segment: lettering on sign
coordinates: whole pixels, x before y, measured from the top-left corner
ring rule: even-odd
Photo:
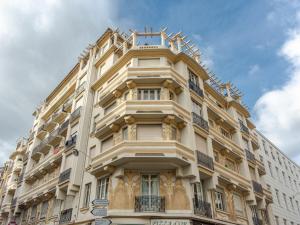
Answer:
[[[191,225],[190,220],[186,220],[174,219],[154,219],[152,220],[151,221],[151,225]]]
[[[90,212],[95,216],[103,216],[101,217],[107,216],[107,209],[105,208],[95,208]]]
[[[108,206],[109,203],[107,199],[94,199],[92,202],[93,205],[96,206]]]
[[[95,221],[95,225],[109,225],[113,222],[111,220],[107,219],[100,218],[96,218]]]

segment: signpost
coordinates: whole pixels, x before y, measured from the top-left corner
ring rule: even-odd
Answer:
[[[92,202],[93,208],[91,211],[91,212],[94,216],[101,217],[99,218],[95,218],[95,225],[109,225],[113,222],[110,220],[102,217],[106,217],[107,215],[107,207],[109,203],[110,202],[106,199],[94,199]]]

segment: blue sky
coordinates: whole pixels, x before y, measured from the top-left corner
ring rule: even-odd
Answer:
[[[232,81],[244,94],[244,102],[250,107],[253,119],[260,130],[294,160],[300,163],[299,139],[300,133],[300,64],[300,1],[292,0],[254,0],[250,1],[234,0],[185,1],[151,0],[103,0],[99,1],[85,0],[46,0],[42,1],[26,0],[0,1],[0,154],[0,163],[6,160],[15,147],[15,142],[19,137],[27,136],[33,120],[31,114],[39,103],[43,101],[48,94],[77,62],[77,58],[87,45],[94,42],[108,26],[125,31],[129,29],[144,30],[145,26],[154,30],[167,27],[169,32],[182,31],[201,49],[202,59],[215,74],[224,81]]]

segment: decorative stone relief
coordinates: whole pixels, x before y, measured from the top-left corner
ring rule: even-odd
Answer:
[[[169,210],[181,210],[179,209],[185,210],[189,210],[190,208],[190,204],[185,187],[183,186],[182,179],[180,178],[176,178],[175,173],[173,172],[165,172],[160,175],[160,193],[166,197],[166,209]]]

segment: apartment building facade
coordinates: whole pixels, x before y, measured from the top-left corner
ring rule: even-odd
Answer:
[[[269,140],[261,133],[257,132],[258,137],[261,151],[259,156],[261,160],[264,164],[266,169],[266,173],[265,180],[267,187],[272,193],[274,201],[271,206],[274,218],[274,225],[296,225],[300,224],[300,178],[299,180],[300,172],[300,167],[291,160],[282,152]]]
[[[167,35],[165,30],[158,32],[133,32],[129,35],[108,29],[101,37],[82,54],[81,59],[34,113],[34,122],[27,142],[19,145],[11,157],[12,167],[19,164],[20,170],[11,170],[9,178],[15,186],[12,191],[5,190],[2,194],[4,200],[1,206],[1,214],[2,224],[93,224],[100,215],[116,224],[229,224],[270,225],[275,223],[271,205],[273,201],[272,193],[266,182],[266,169],[259,157],[260,153],[259,139],[247,108],[241,103],[240,92],[229,83],[222,83],[203,68],[199,54],[192,48],[181,34]],[[159,43],[140,43],[150,36]]]

